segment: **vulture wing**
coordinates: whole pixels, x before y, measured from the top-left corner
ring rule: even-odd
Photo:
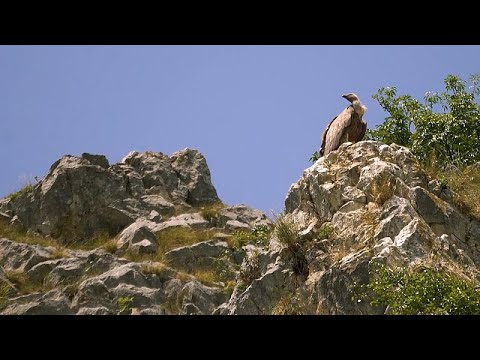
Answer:
[[[322,138],[321,155],[327,154],[337,149],[340,145],[341,140],[351,123],[352,117],[354,111],[353,106],[349,106],[349,107],[342,111],[338,116],[333,119],[324,132]]]
[[[359,136],[357,140],[356,141],[356,142],[361,141],[364,137],[366,132],[367,126],[366,122],[362,120],[361,122],[362,128],[361,133],[360,131]]]
[[[332,120],[325,129],[322,135],[321,140],[322,138],[321,142],[320,155],[322,156],[324,155],[326,140],[326,136],[332,123],[334,122],[337,117],[336,117],[332,119]]]

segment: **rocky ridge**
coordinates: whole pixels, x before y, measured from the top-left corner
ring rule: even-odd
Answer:
[[[101,155],[66,156],[54,163],[46,176],[31,189],[11,198],[0,200],[0,223],[25,229],[31,234],[49,238],[54,246],[43,246],[0,239],[0,313],[5,314],[369,314],[383,314],[386,309],[352,299],[351,287],[354,282],[368,283],[370,266],[377,261],[392,266],[412,267],[432,263],[451,269],[463,276],[479,280],[480,244],[480,223],[459,211],[453,204],[453,194],[438,181],[427,176],[408,149],[393,144],[389,146],[374,141],[363,141],[355,144],[346,143],[305,170],[300,179],[290,187],[285,200],[285,215],[277,219],[275,232],[272,222],[261,212],[244,205],[229,206],[221,204],[211,180],[209,169],[203,156],[196,150],[186,149],[173,154],[131,152],[118,164],[112,165]],[[92,249],[86,248],[93,238],[106,239]]]

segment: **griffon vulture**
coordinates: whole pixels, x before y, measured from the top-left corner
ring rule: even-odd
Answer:
[[[357,142],[362,140],[365,134],[367,126],[366,122],[361,119],[366,110],[366,108],[360,101],[357,95],[353,93],[349,93],[341,96],[351,102],[351,105],[349,106],[333,119],[322,134],[322,142],[320,152],[320,156],[324,156],[337,149],[343,142]]]

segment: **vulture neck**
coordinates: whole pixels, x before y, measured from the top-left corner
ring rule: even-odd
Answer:
[[[354,100],[352,103],[354,110],[360,117],[364,114],[366,109],[364,105],[361,104],[359,100]]]

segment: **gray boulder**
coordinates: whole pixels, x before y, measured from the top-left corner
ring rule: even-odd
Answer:
[[[74,311],[71,309],[69,300],[60,290],[55,289],[43,294],[39,293],[24,295],[10,299],[8,304],[2,312],[5,315],[65,315],[74,314]]]
[[[219,201],[216,191],[211,182],[210,172],[205,159],[197,150],[186,149],[173,154],[171,158],[159,152],[131,152],[118,164],[110,166],[105,156],[84,153],[81,157],[66,155],[52,165],[47,175],[29,191],[24,193],[12,200],[3,199],[0,203],[1,218],[10,221],[38,233],[59,238],[66,244],[85,241],[99,233],[108,233],[113,236],[138,219],[146,219],[160,222],[163,216],[172,216],[175,212],[175,205],[186,207]],[[140,249],[150,251],[151,247],[141,245]]]
[[[231,251],[226,242],[214,240],[210,240],[195,244],[191,246],[185,246],[170,251],[165,254],[165,258],[170,266],[190,272],[201,269],[208,269],[217,270],[217,261],[224,257],[229,258],[231,255]]]
[[[132,250],[134,253],[141,254],[155,253],[157,249],[157,241],[155,236],[150,230],[148,225],[151,224],[144,221],[137,221],[129,226],[120,233],[117,238],[118,238],[117,242],[119,249],[124,251],[128,249]]]
[[[191,205],[196,206],[206,203],[215,203],[220,201],[216,191],[211,182],[211,175],[205,159],[202,154],[196,150],[190,149],[186,149],[175,152],[171,157],[173,170],[178,174],[178,176],[180,183],[175,193],[182,198],[185,197],[185,202]]]
[[[0,266],[7,270],[14,270],[23,272],[27,271],[37,264],[49,260],[54,252],[54,248],[45,248],[38,245],[32,245],[19,243],[6,239],[0,239]]]

